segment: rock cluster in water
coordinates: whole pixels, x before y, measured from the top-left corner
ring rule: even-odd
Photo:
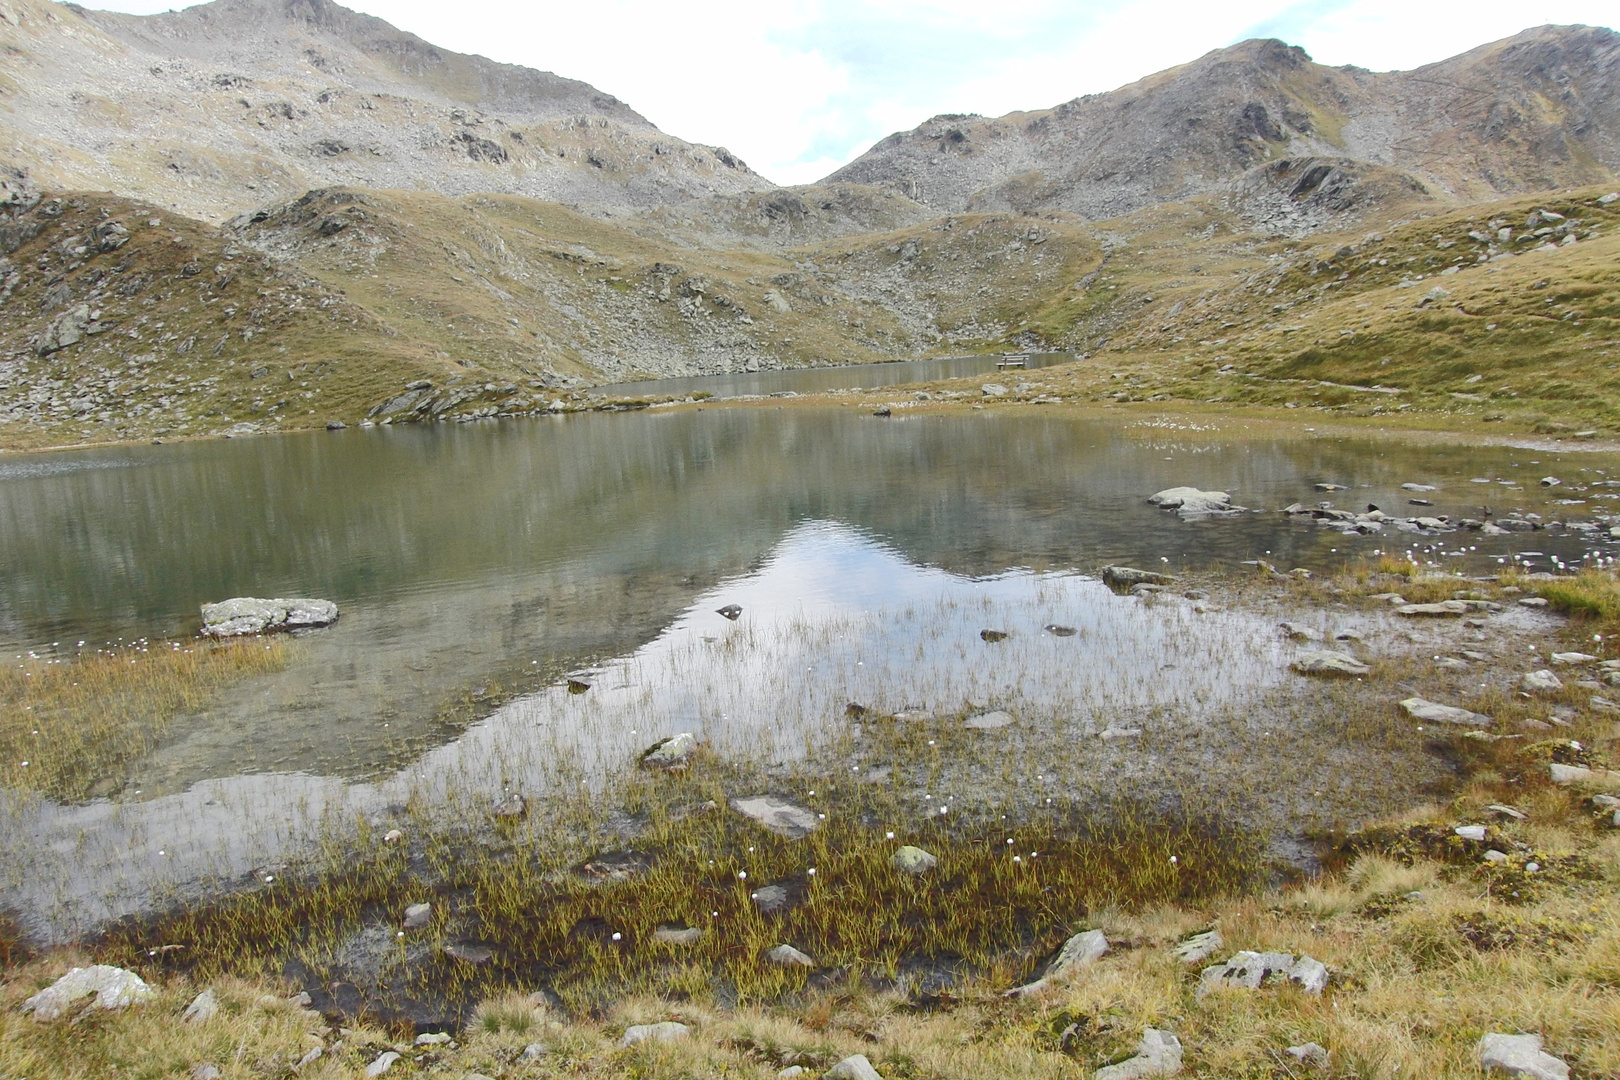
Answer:
[[[305,598],[289,599],[268,599],[241,597],[202,606],[203,635],[219,638],[251,635],[282,631],[290,631],[328,626],[337,620],[339,613],[337,605],[330,600]]]

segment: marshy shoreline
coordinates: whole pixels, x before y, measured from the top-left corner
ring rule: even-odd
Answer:
[[[322,854],[239,888],[116,923],[81,943],[35,954],[13,933],[6,939],[8,1007],[86,958],[127,967],[159,988],[157,1001],[86,1020],[102,1035],[88,1040],[4,1011],[0,1063],[21,1077],[32,1060],[71,1063],[70,1076],[140,1042],[134,1030],[214,986],[229,1015],[146,1057],[260,1072],[289,1068],[319,1041],[324,1051],[300,1075],[354,1076],[387,1051],[403,1055],[393,1068],[451,1075],[770,1075],[796,1064],[818,1071],[863,1048],[883,1076],[1067,1075],[1130,1056],[1144,1027],[1177,1031],[1194,1075],[1295,1075],[1301,1064],[1279,1050],[1312,1041],[1328,1048],[1335,1075],[1474,1075],[1471,1045],[1486,1031],[1538,1030],[1579,1075],[1605,1075],[1620,1063],[1615,970],[1620,938],[1610,897],[1620,854],[1600,789],[1552,782],[1550,763],[1589,767],[1599,788],[1616,718],[1599,706],[1597,659],[1563,667],[1558,690],[1521,691],[1529,650],[1605,654],[1620,608],[1614,576],[1458,578],[1388,558],[1323,578],[1258,568],[1204,576],[1127,600],[1145,607],[1200,605],[1249,611],[1280,636],[1357,653],[1371,666],[1366,677],[1326,682],[1298,676],[1312,713],[1331,712],[1349,742],[1399,744],[1432,765],[1404,782],[1380,768],[1385,799],[1347,829],[1320,824],[1272,846],[1252,810],[1273,794],[1300,747],[1241,752],[1258,781],[1228,798],[1136,782],[1108,801],[1060,788],[1031,799],[1022,773],[1003,770],[996,798],[960,798],[939,814],[932,796],[996,784],[993,772],[952,773],[948,756],[992,731],[966,727],[972,707],[919,719],[888,703],[842,719],[842,736],[793,762],[739,761],[705,748],[680,772],[637,770],[572,798],[533,798],[516,814],[479,795],[453,823],[425,803],[332,829]],[[1322,997],[1288,987],[1198,995],[1198,965],[1181,964],[1170,947],[1213,925],[1233,949],[1309,954],[1328,966]],[[1389,592],[1415,604],[1470,596],[1501,614],[1427,620],[1397,647],[1353,637],[1328,645],[1334,627],[1366,612],[1388,622]],[[1035,979],[1067,937],[1096,927],[1111,949],[1080,975],[1010,1000],[1001,993]],[[729,800],[768,793],[827,816],[807,837],[781,837],[735,812]],[[1489,728],[1426,730],[1394,704],[1407,696],[1433,697],[1492,718]],[[615,1048],[627,1025],[676,1019],[692,1030],[679,1041]],[[902,844],[927,849],[939,864],[916,877],[892,865]],[[772,964],[765,954],[787,943],[813,966]],[[226,1028],[255,1054],[210,1051]],[[1544,617],[1517,602],[1538,597],[1562,614]],[[455,1043],[413,1040],[443,1030]]]

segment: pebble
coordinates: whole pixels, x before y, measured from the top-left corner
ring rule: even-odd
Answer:
[[[660,1042],[680,1040],[689,1037],[690,1029],[686,1025],[672,1021],[665,1021],[660,1023],[630,1026],[625,1031],[619,1043],[621,1048],[627,1048],[645,1042]]]

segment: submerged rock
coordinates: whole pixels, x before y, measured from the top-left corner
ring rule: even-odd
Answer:
[[[791,907],[789,890],[780,885],[767,885],[753,892],[751,897],[758,911],[764,915],[777,914]]]
[[[1135,1056],[1123,1062],[1100,1069],[1093,1075],[1093,1080],[1142,1080],[1149,1077],[1174,1075],[1182,1069],[1183,1049],[1178,1039],[1172,1032],[1151,1028],[1145,1028]]]
[[[755,796],[730,800],[731,807],[737,812],[775,833],[793,839],[800,838],[815,830],[819,823],[817,815],[810,810],[771,796]]]
[[[1481,1068],[1487,1071],[1497,1071],[1512,1076],[1523,1076],[1539,1080],[1568,1080],[1569,1067],[1566,1063],[1542,1050],[1542,1038],[1533,1034],[1488,1033],[1476,1044]]]
[[[21,1011],[32,1014],[34,1020],[43,1022],[55,1020],[82,998],[95,994],[94,1007],[109,1010],[117,1010],[149,999],[156,992],[134,972],[108,965],[94,965],[90,967],[75,967],[50,986],[24,1001]]]
[[[1425,722],[1453,724],[1474,727],[1490,727],[1494,722],[1490,717],[1464,709],[1437,703],[1418,697],[1412,697],[1401,701],[1399,706],[1414,718]]]
[[[1236,514],[1245,508],[1232,506],[1230,494],[1222,491],[1205,491],[1192,487],[1183,486],[1162,490],[1149,497],[1148,502],[1163,509],[1175,510],[1184,517]]]
[[[338,606],[330,600],[304,598],[288,599],[234,598],[222,602],[202,605],[203,635],[215,637],[231,637],[328,626],[339,618]]]
[[[654,1024],[628,1026],[619,1042],[620,1048],[627,1048],[645,1042],[661,1042],[685,1039],[690,1036],[690,1028],[683,1024],[672,1021],[666,1021]]]
[[[1300,654],[1291,665],[1294,670],[1302,674],[1332,676],[1356,676],[1365,675],[1370,671],[1370,667],[1352,655],[1330,650],[1308,652]]]
[[[1104,583],[1116,591],[1125,591],[1138,584],[1146,584],[1169,585],[1174,583],[1174,577],[1160,573],[1122,566],[1112,565],[1101,568],[1101,576]]]
[[[740,605],[732,604],[728,604],[717,610],[717,613],[732,621],[736,621],[740,616],[743,610]]]
[[[1062,637],[1070,637],[1077,635],[1077,629],[1073,627],[1059,624],[1048,624],[1042,628],[1053,636]]]

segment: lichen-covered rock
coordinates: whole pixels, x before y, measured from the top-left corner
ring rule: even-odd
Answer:
[[[132,971],[107,965],[74,968],[50,986],[23,1002],[22,1011],[31,1014],[35,1020],[43,1022],[57,1019],[83,997],[95,995],[94,1007],[110,1010],[117,1010],[149,999],[154,993],[153,989]]]
[[[692,733],[684,732],[659,742],[641,756],[641,765],[646,768],[668,770],[686,769],[697,751],[697,739]]]
[[[336,621],[339,614],[336,604],[328,600],[304,598],[290,599],[264,599],[242,597],[202,606],[203,635],[214,637],[231,637],[327,626]]]
[[[934,868],[938,862],[937,857],[923,849],[910,845],[906,845],[897,850],[891,858],[891,863],[896,869],[909,874],[920,875]]]

